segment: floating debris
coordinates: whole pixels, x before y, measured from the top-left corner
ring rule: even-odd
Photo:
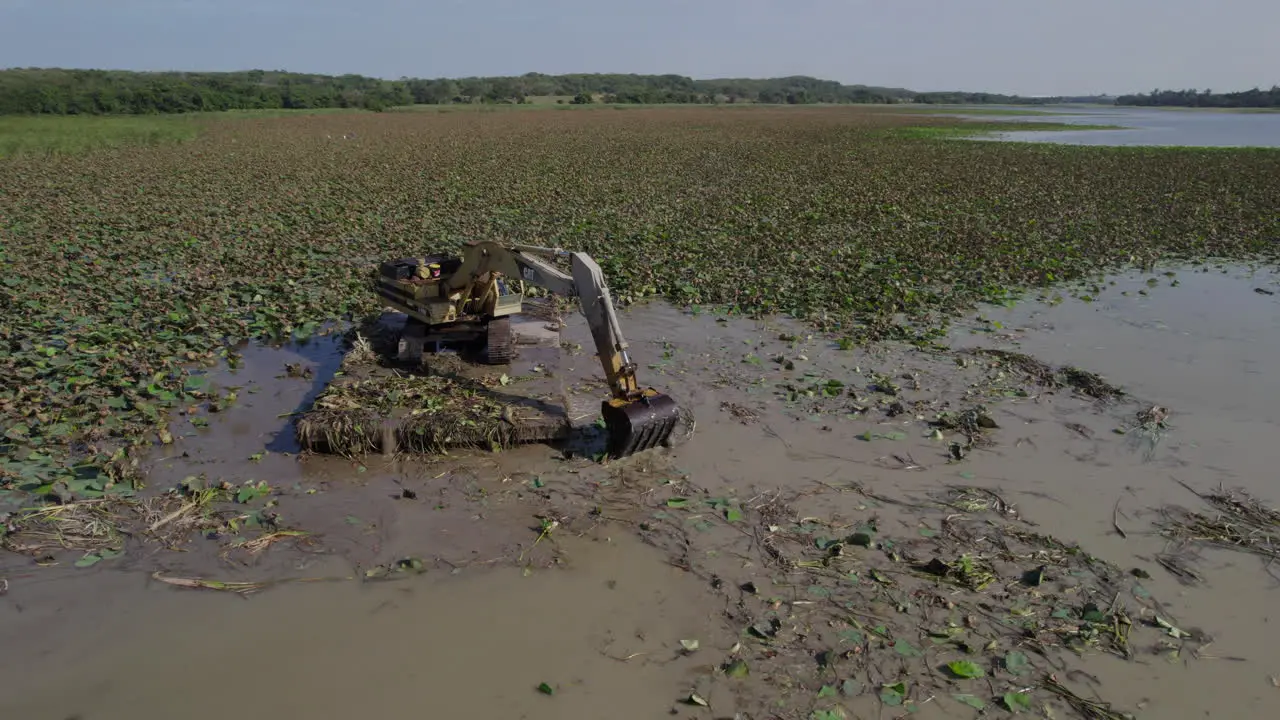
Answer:
[[[194,589],[205,589],[229,592],[245,595],[259,591],[273,583],[263,582],[232,582],[212,580],[197,578],[186,578],[166,576],[157,571],[151,577],[160,582],[178,587]]]
[[[1036,384],[1053,389],[1068,387],[1074,388],[1077,392],[1099,400],[1109,400],[1123,397],[1127,394],[1120,388],[1108,382],[1098,374],[1072,366],[1065,366],[1055,369],[1050,365],[1031,356],[1020,352],[988,348],[969,348],[958,351],[962,355],[981,355],[996,359],[1000,365],[1007,366],[1016,370]]]
[[[1194,511],[1176,506],[1163,507],[1157,526],[1161,534],[1173,543],[1173,551],[1164,553],[1159,559],[1162,565],[1172,573],[1184,579],[1199,580],[1199,576],[1189,569],[1177,553],[1198,546],[1226,549],[1257,555],[1270,561],[1280,557],[1280,511],[1266,506],[1242,490],[1230,491],[1220,490],[1208,493],[1193,492],[1213,509],[1209,512]]]
[[[814,713],[835,711],[837,698],[877,697],[881,703],[909,709],[943,694],[971,707],[986,707],[992,696],[1009,709],[1026,712],[1043,704],[1060,717],[1113,720],[1128,717],[1102,700],[1081,698],[1055,679],[1072,661],[1096,653],[1138,663],[1151,656],[1194,657],[1207,640],[1199,632],[1181,629],[1139,583],[1141,577],[1089,554],[1083,548],[1042,534],[995,490],[966,486],[948,487],[921,501],[892,500],[856,486],[827,488],[840,495],[848,488],[883,508],[898,505],[905,511],[891,524],[873,508],[839,519],[799,515],[790,503],[802,499],[811,508],[814,492],[766,493],[741,504],[734,527],[749,538],[754,553],[741,554],[745,575],[729,579],[719,567],[711,583],[733,601],[730,614],[742,627],[742,640],[720,668],[746,676],[748,663],[755,675],[815,693]],[[698,558],[715,555],[714,528],[705,526],[712,510],[734,501],[713,497],[684,480],[666,489],[630,489],[643,494],[646,518],[641,525],[646,541],[671,551],[675,565],[705,577],[708,569]],[[981,694],[957,692],[955,683],[982,681]],[[908,533],[887,533],[884,529],[906,521],[916,524]],[[624,483],[597,486],[601,492],[623,492]],[[621,499],[596,500],[612,507],[622,506]],[[831,668],[838,666],[840,682],[831,682]],[[772,591],[756,587],[764,577]]]

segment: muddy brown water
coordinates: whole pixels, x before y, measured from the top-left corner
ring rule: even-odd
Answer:
[[[1061,393],[1009,398],[989,408],[998,425],[994,444],[949,464],[947,442],[933,439],[916,414],[961,406],[977,380],[972,368],[906,349],[842,350],[793,323],[687,313],[658,304],[629,308],[621,317],[646,383],[667,391],[696,414],[696,432],[683,446],[609,467],[543,445],[433,459],[299,457],[285,414],[304,407],[338,366],[342,349],[330,338],[292,349],[248,348],[242,370],[218,379],[243,386],[240,404],[155,455],[151,483],[162,488],[192,474],[269,481],[290,524],[318,534],[315,545],[275,546],[248,562],[220,558],[216,543],[196,539],[184,553],[143,547],[88,569],[36,567],[19,555],[0,558],[9,591],[0,601],[0,647],[14,649],[0,658],[0,717],[43,718],[351,716],[548,717],[808,717],[816,688],[789,687],[762,673],[734,682],[712,672],[745,637],[721,588],[752,580],[765,592],[781,593],[732,529],[699,527],[684,544],[638,541],[639,504],[662,482],[693,482],[711,494],[751,499],[786,490],[807,493],[795,506],[800,515],[857,517],[867,513],[864,497],[836,490],[855,482],[881,496],[912,498],[951,482],[995,489],[1040,529],[1118,565],[1150,571],[1145,585],[1179,623],[1214,637],[1201,660],[1091,658],[1084,665],[1104,699],[1141,718],[1272,717],[1280,710],[1280,632],[1271,623],[1277,580],[1252,556],[1209,551],[1196,564],[1206,583],[1184,587],[1152,562],[1165,543],[1151,531],[1152,507],[1194,500],[1177,479],[1201,490],[1242,486],[1270,505],[1280,501],[1269,470],[1280,462],[1276,431],[1280,386],[1266,371],[1280,344],[1280,297],[1273,277],[1231,270],[1117,278],[1091,302],[1070,298],[1054,306],[1028,301],[955,328],[952,343],[1021,350],[1054,365],[1072,363],[1101,374],[1137,397],[1127,405],[1103,407]],[[571,315],[563,338],[584,347],[548,364],[545,352],[531,353],[506,372],[522,377],[541,364],[542,383],[581,393],[574,402],[589,408],[604,392],[580,316]],[[919,405],[890,418],[880,407],[859,414],[846,397],[822,397],[826,382],[862,387],[880,374],[894,378]],[[175,588],[149,578],[157,570],[171,576],[246,580],[307,578],[330,581],[282,584],[248,596]],[[1153,450],[1114,434],[1143,402],[1171,408],[1171,431]],[[411,555],[426,559],[427,573],[376,583],[355,581],[369,567]],[[973,717],[944,694],[918,697],[916,717]],[[871,697],[843,701],[851,717],[898,717],[903,709],[882,707]],[[912,513],[882,508],[882,531],[914,532]],[[279,378],[287,361],[314,367],[313,379]],[[566,524],[535,546],[543,518],[562,518]],[[623,485],[646,488],[630,499],[604,492]],[[693,692],[710,701],[710,709],[679,702]],[[558,688],[551,697],[534,689],[542,681]],[[700,641],[691,655],[679,651],[688,638]]]
[[[84,718],[88,719],[270,717],[502,717],[525,718],[604,717],[659,717],[671,701],[653,689],[691,683],[698,657],[677,652],[679,639],[698,638],[711,644],[723,636],[696,580],[665,564],[637,540],[626,534],[570,542],[571,564],[564,572],[523,575],[515,568],[447,577],[428,583],[290,585],[246,601],[222,596],[138,590],[137,578],[122,574],[97,579],[105,598],[74,607],[76,632],[55,628],[38,643],[28,639],[24,660],[5,670],[7,691],[0,705],[6,718]],[[631,662],[601,659],[609,653],[639,656]],[[553,685],[554,696],[541,696],[535,689],[543,682]]]

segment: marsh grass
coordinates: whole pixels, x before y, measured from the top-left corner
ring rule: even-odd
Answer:
[[[248,119],[265,119],[299,117],[310,115],[332,115],[369,112],[362,110],[332,108],[309,110],[269,109],[161,115],[63,116],[0,116],[0,158],[23,154],[44,155],[68,155],[103,149],[160,145],[185,142],[195,139],[212,123]]]
[[[189,141],[198,136],[201,126],[190,117],[176,116],[132,116],[114,117],[44,116],[0,116],[0,158],[21,154],[54,155],[79,153],[91,150],[131,146],[146,146]]]

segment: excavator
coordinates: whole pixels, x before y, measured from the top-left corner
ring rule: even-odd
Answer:
[[[401,343],[401,356],[420,357],[425,343],[448,341],[470,344],[487,364],[506,364],[512,359],[515,340],[510,317],[522,311],[527,284],[560,296],[577,298],[587,322],[612,395],[601,403],[607,436],[607,452],[618,459],[668,443],[680,418],[680,409],[672,398],[649,387],[641,389],[601,267],[587,254],[559,249],[518,244],[509,246],[486,239],[466,242],[461,257],[441,255],[383,261],[376,276],[376,293],[386,305],[408,315]],[[542,256],[569,258],[571,274],[566,274]]]

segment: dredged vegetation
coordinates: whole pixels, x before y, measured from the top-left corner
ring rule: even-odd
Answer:
[[[42,494],[92,496],[123,487],[137,449],[165,440],[175,409],[193,421],[235,399],[208,389],[200,366],[235,358],[237,343],[248,338],[313,333],[324,321],[367,314],[377,303],[365,284],[368,268],[385,257],[453,247],[464,239],[484,236],[585,249],[596,256],[623,301],[661,295],[680,303],[726,304],[747,312],[790,312],[837,334],[860,340],[922,336],[976,301],[1008,302],[1022,288],[1089,277],[1117,266],[1213,256],[1274,258],[1280,227],[1280,152],[1076,148],[964,142],[904,136],[903,127],[953,127],[958,121],[838,108],[723,110],[684,108],[550,113],[323,115],[218,123],[192,142],[49,158],[21,156],[0,161],[0,486]]]

